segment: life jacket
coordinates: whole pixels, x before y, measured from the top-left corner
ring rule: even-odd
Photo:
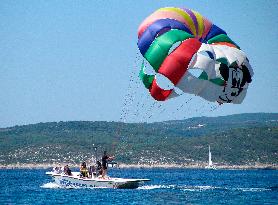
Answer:
[[[81,168],[80,171],[82,175],[82,176],[87,177],[88,176],[88,172],[87,168]]]

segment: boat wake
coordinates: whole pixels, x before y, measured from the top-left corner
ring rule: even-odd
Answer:
[[[271,191],[271,189],[265,188],[258,188],[238,187],[235,188],[231,187],[222,187],[206,186],[194,186],[192,187],[187,187],[182,190],[187,191],[206,191],[211,190],[228,191],[232,191],[249,192],[256,192]]]
[[[186,186],[181,190],[186,191],[200,191],[198,192],[202,191],[213,190],[218,189],[222,189],[221,187],[207,186]]]
[[[48,182],[50,183],[46,183],[39,187],[49,189],[54,189],[61,188],[59,185],[53,182]]]
[[[148,190],[157,189],[171,189],[175,187],[175,185],[144,185],[146,186],[142,186],[136,189]]]
[[[271,191],[271,189],[267,188],[235,188],[232,190],[247,192],[260,192],[267,191]]]
[[[208,186],[191,186],[183,185],[185,186],[171,185],[146,185],[138,188],[138,189],[143,190],[163,189],[173,189],[180,190],[188,192],[198,192],[214,190],[225,191],[232,191],[251,192],[258,192],[271,191],[271,189],[269,188],[257,188],[251,187],[253,188],[243,187],[235,187],[237,188],[230,187],[226,187]]]
[[[214,189],[219,189],[222,187],[205,186],[188,186],[184,185],[186,186],[170,185],[145,185],[147,186],[142,186],[137,189],[141,189],[145,190],[160,189],[177,189],[187,191],[200,191]]]

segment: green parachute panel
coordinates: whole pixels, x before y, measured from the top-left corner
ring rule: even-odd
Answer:
[[[181,41],[185,40],[189,38],[193,38],[193,35],[181,30],[173,29],[160,36],[156,38],[147,51],[144,56],[150,64],[154,69],[157,72],[162,63],[167,56],[169,51],[174,44],[180,41]]]

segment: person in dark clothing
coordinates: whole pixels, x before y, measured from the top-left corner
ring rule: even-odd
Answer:
[[[97,176],[102,175],[102,166],[100,161],[97,161],[96,166],[97,164],[96,173]]]
[[[102,176],[104,179],[107,174],[108,165],[108,161],[110,161],[114,159],[114,158],[113,156],[109,156],[107,155],[107,151],[104,151],[104,153],[102,157]]]
[[[71,171],[68,165],[67,164],[64,168],[64,174],[69,175],[69,176],[72,175]]]
[[[96,169],[94,165],[92,166],[90,166],[89,169],[89,178],[92,178],[96,176]]]

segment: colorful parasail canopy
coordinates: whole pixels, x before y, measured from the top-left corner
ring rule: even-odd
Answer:
[[[140,72],[140,77],[145,86],[155,100],[162,101],[179,96],[184,93],[194,94],[212,102],[227,103],[234,103],[238,104],[242,102],[246,95],[248,84],[252,82],[253,71],[245,54],[235,42],[230,39],[225,31],[213,24],[196,11],[184,8],[167,7],[159,9],[153,13],[142,22],[138,29],[138,47],[146,62],[143,62]],[[166,88],[158,83],[158,76],[162,76],[171,82],[172,86]],[[153,72],[148,72],[147,68],[148,64],[152,68]],[[196,76],[195,72],[199,70],[199,74]]]

